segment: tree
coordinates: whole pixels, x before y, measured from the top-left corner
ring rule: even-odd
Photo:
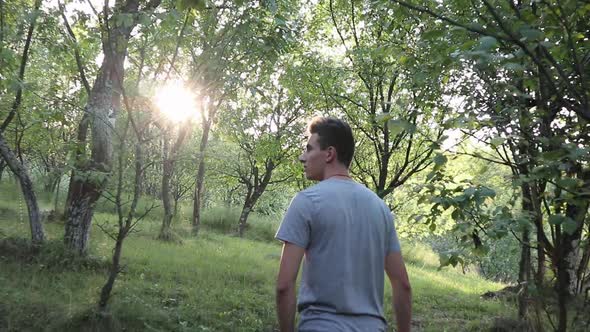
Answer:
[[[206,167],[207,147],[211,131],[218,115],[219,109],[236,97],[236,91],[242,80],[250,75],[259,76],[263,62],[274,62],[280,54],[290,47],[293,27],[287,22],[287,17],[293,15],[297,8],[295,1],[285,1],[279,4],[275,2],[263,2],[260,8],[258,3],[235,2],[232,7],[221,6],[201,11],[198,19],[199,32],[191,51],[193,62],[192,79],[201,89],[201,137],[198,156],[198,169],[196,174],[193,198],[192,230],[194,235],[198,234],[201,221],[201,213]]]
[[[235,104],[224,115],[223,119],[226,135],[239,147],[238,158],[231,167],[232,171],[226,175],[236,178],[238,182],[242,184],[246,193],[238,225],[238,233],[241,238],[247,227],[247,220],[250,213],[269,185],[280,183],[292,178],[292,174],[282,174],[277,178],[277,168],[284,164],[296,159],[295,151],[300,145],[300,137],[303,125],[301,120],[305,112],[300,100],[288,90],[289,80],[292,74],[279,69],[268,78],[263,77],[258,81],[253,82],[249,89],[244,89],[240,99],[240,103]]]
[[[29,52],[41,2],[40,0],[36,0],[33,6],[32,13],[32,18],[29,27],[19,67],[17,91],[9,113],[0,126],[0,155],[5,163],[19,180],[20,185],[28,210],[32,242],[37,245],[43,244],[45,237],[36,196],[33,188],[33,184],[29,176],[29,173],[22,159],[18,160],[17,156],[8,145],[3,134],[14,118],[18,113],[22,102],[23,86]],[[16,143],[18,148],[18,140]],[[4,30],[4,25],[1,29]]]
[[[441,98],[442,88],[445,84],[445,70],[449,62],[435,62],[440,58],[431,56],[436,52],[436,44],[422,38],[421,31],[434,23],[430,21],[419,22],[409,15],[394,10],[386,4],[366,1],[338,1],[330,0],[319,3],[315,21],[331,23],[322,27],[327,31],[334,30],[337,37],[325,36],[319,33],[314,42],[333,47],[331,57],[336,57],[342,61],[335,61],[319,54],[319,68],[326,68],[323,75],[318,75],[317,64],[312,63],[309,72],[309,82],[319,89],[326,100],[326,108],[344,114],[357,133],[358,151],[353,161],[352,171],[356,178],[384,198],[410,178],[430,165],[433,153],[443,138],[445,114],[446,108]],[[432,72],[431,76],[424,75],[428,71]]]
[[[121,265],[120,261],[123,248],[124,241],[133,230],[138,223],[149,213],[154,206],[149,207],[142,215],[137,216],[137,207],[139,199],[141,195],[141,188],[142,174],[145,169],[143,150],[143,145],[146,139],[145,134],[150,121],[143,123],[138,123],[138,119],[134,119],[133,111],[138,109],[137,105],[124,96],[127,114],[124,120],[125,122],[118,136],[120,148],[117,155],[116,180],[116,189],[114,197],[114,202],[117,212],[117,233],[102,228],[108,236],[115,241],[115,246],[113,251],[112,260],[107,280],[101,290],[98,306],[99,313],[105,313],[117,277],[121,269]],[[134,161],[133,178],[130,184],[132,188],[130,201],[124,201],[125,187],[126,180],[124,175],[127,168],[127,161],[130,156],[127,150],[127,145],[134,142],[128,135],[130,124],[132,128],[136,139],[134,144],[135,150],[133,154]],[[129,208],[125,211],[124,206],[129,202]]]
[[[139,0],[116,1],[113,9],[105,8],[101,21],[101,29],[104,57],[95,81],[90,92],[85,110],[85,115],[80,123],[79,136],[81,143],[86,141],[86,133],[89,128],[92,134],[90,145],[91,149],[90,158],[79,155],[76,161],[76,168],[68,196],[70,199],[68,207],[64,239],[66,246],[79,254],[83,254],[87,252],[90,228],[95,204],[105,187],[107,178],[111,171],[112,155],[112,135],[116,117],[120,106],[120,99],[124,76],[124,62],[131,33],[134,27],[139,23],[140,13],[152,11],[160,4],[160,0],[150,0],[141,9]]]
[[[459,1],[442,4],[434,8],[413,2],[395,1],[405,7],[437,18],[473,36],[479,36],[479,44],[465,41],[455,53],[465,59],[464,65],[475,73],[474,77],[464,76],[463,82],[469,81],[469,89],[463,84],[463,93],[470,96],[462,122],[466,123],[468,131],[478,130],[484,134],[479,137],[492,146],[500,158],[492,161],[510,166],[515,174],[513,185],[521,188],[522,208],[526,216],[526,226],[535,232],[536,240],[528,239],[528,230],[523,231],[523,260],[521,273],[523,277],[530,273],[529,245],[537,246],[537,287],[542,288],[544,281],[545,256],[550,257],[549,264],[556,276],[555,287],[558,303],[556,331],[566,331],[569,322],[578,323],[580,316],[568,316],[569,303],[589,288],[588,261],[590,249],[584,228],[588,225],[588,192],[590,176],[588,142],[588,102],[590,94],[587,84],[590,73],[589,62],[588,22],[585,18],[590,8],[575,1],[495,2],[485,1],[470,3]]]
[[[176,163],[180,155],[182,145],[189,134],[192,123],[188,121],[184,123],[175,125],[165,125],[163,129],[162,140],[162,174],[161,189],[162,201],[164,209],[164,215],[160,231],[158,238],[162,240],[172,240],[171,225],[175,210],[172,204],[171,187],[171,182],[174,176]]]

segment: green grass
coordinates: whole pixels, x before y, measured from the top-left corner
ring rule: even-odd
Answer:
[[[260,218],[253,218],[253,224],[247,232],[256,234],[244,239],[219,233],[222,228],[206,226],[197,238],[190,237],[190,228],[187,222],[178,221],[174,229],[184,240],[182,245],[159,242],[154,239],[159,227],[159,220],[146,219],[137,232],[125,241],[122,261],[126,268],[117,281],[110,304],[112,319],[101,330],[154,331],[273,331],[277,328],[274,307],[274,284],[280,253],[280,245],[275,242],[264,241],[275,231],[277,220]],[[63,223],[45,223],[50,244],[38,255],[16,255],[26,241],[13,239],[29,237],[28,223],[18,216],[18,201],[3,199],[8,196],[6,190],[0,193],[0,242],[15,244],[12,250],[0,249],[0,331],[51,331],[100,329],[93,321],[92,310],[96,305],[101,287],[106,279],[106,264],[110,258],[113,242],[95,226],[91,234],[91,263],[68,263],[61,247]],[[496,300],[482,300],[479,296],[486,291],[500,289],[504,285],[486,281],[473,274],[465,275],[454,269],[437,270],[438,259],[429,249],[418,244],[403,245],[413,289],[414,305],[414,326],[416,331],[479,331],[491,326],[496,317],[515,317],[515,307]],[[106,223],[115,218],[104,211],[96,215],[95,223]],[[391,317],[391,292],[387,286],[385,302],[387,317]],[[210,211],[211,219],[221,223],[230,218],[222,218],[221,212]]]

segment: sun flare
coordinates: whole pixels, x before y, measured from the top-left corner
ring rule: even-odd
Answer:
[[[155,96],[155,102],[162,115],[166,117],[170,121],[177,123],[196,119],[198,113],[195,98],[195,94],[186,88],[182,82],[174,82],[159,88]]]

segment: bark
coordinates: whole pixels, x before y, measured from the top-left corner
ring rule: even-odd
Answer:
[[[544,284],[546,267],[545,264],[546,257],[545,252],[545,246],[542,237],[542,233],[545,231],[541,228],[536,228],[537,242],[537,269],[535,275],[535,282],[538,287],[542,287]],[[540,215],[535,217],[537,218],[541,217]],[[542,223],[539,220],[538,223]]]
[[[109,275],[107,281],[101,290],[100,298],[99,303],[99,312],[105,312],[110,295],[114,286],[115,281],[118,274],[120,270],[120,258],[122,251],[123,241],[126,235],[120,231],[119,231],[113,253],[111,269],[110,268]]]
[[[245,231],[248,226],[247,221],[249,215],[256,201],[252,198],[247,198],[244,204],[240,215],[238,232],[240,237],[243,237]]]
[[[0,155],[17,178],[18,178],[28,211],[32,242],[36,245],[42,244],[45,240],[44,232],[37,201],[32,182],[28,174],[26,167],[22,164],[20,162],[8,146],[1,132],[0,133]]]
[[[590,275],[588,269],[590,258],[590,244],[587,238],[586,241],[579,267],[578,268],[577,274],[579,294],[583,294],[583,295],[587,294],[587,293],[590,288]]]
[[[86,153],[86,144],[89,124],[88,117],[87,113],[85,113],[80,122],[78,126],[77,137],[77,141],[75,159],[80,164],[82,160]],[[68,191],[65,204],[64,213],[64,220],[68,220],[68,208],[70,205],[73,196],[73,192],[74,178],[76,173],[75,170],[72,170],[70,176]],[[82,167],[79,164],[78,167]]]
[[[536,234],[537,269],[535,272],[535,282],[538,288],[542,288],[544,284],[545,274],[546,268],[545,264],[546,256],[546,244],[545,231],[542,224],[543,216],[541,208],[541,199],[539,193],[545,191],[545,185],[539,186],[534,182],[523,187],[523,190],[525,190],[523,198],[531,202],[525,207],[531,210],[529,212],[532,216],[534,226],[535,224]]]
[[[587,199],[582,199],[579,196],[580,202],[568,202],[565,213],[569,218],[577,223],[576,229],[569,233],[562,230],[558,241],[559,245],[556,245],[556,252],[555,263],[557,270],[557,276],[556,289],[558,297],[558,331],[566,331],[568,323],[568,309],[569,303],[573,296],[579,295],[582,290],[580,287],[584,282],[578,279],[579,275],[579,269],[583,261],[583,254],[581,258],[580,244],[586,215],[590,204]],[[588,179],[584,178],[586,184]],[[590,175],[590,171],[589,173],[584,175]]]
[[[57,212],[59,200],[61,183],[61,175],[60,178],[58,180],[55,192],[54,202],[54,206],[53,210]]]
[[[0,181],[1,181],[3,177],[4,171],[7,165],[5,161],[2,159],[0,159]]]
[[[164,137],[164,146],[163,153],[164,157],[162,165],[163,172],[161,185],[164,214],[162,225],[158,238],[162,240],[171,240],[171,225],[174,214],[171,193],[171,187],[170,185],[173,174],[176,161],[178,157],[178,153],[188,133],[190,124],[187,123],[180,128],[179,134],[174,144],[170,149],[168,139]]]
[[[170,239],[170,231],[173,215],[171,202],[170,189],[170,182],[172,174],[174,163],[170,160],[165,160],[163,165],[162,186],[161,188],[162,192],[162,199],[164,211],[164,215],[161,229],[158,238],[164,240]]]
[[[519,294],[518,301],[518,313],[519,319],[525,319],[528,309],[528,284],[530,280],[531,262],[530,239],[530,230],[527,229],[523,231],[522,235],[521,256],[519,264],[519,276],[518,281],[521,286],[521,290]]]
[[[264,192],[270,181],[272,173],[276,166],[273,162],[267,161],[264,175],[261,179],[257,176],[254,177],[254,184],[247,184],[247,193],[240,217],[239,222],[238,232],[240,237],[243,237],[244,233],[248,226],[247,221],[249,215],[252,209],[255,205]],[[254,175],[258,175],[258,170],[256,167],[253,171]]]
[[[108,31],[103,36],[103,46],[104,58],[88,99],[86,110],[91,131],[91,153],[89,162],[77,161],[77,168],[72,179],[67,215],[64,240],[67,247],[80,254],[86,254],[94,207],[106,184],[106,179],[111,170],[113,148],[112,143],[113,130],[117,113],[120,107],[124,70],[123,65],[126,55],[131,32],[137,23],[135,18],[131,24],[116,24],[114,18],[121,14],[127,14],[135,17],[139,10],[139,0],[128,0],[115,7],[115,11],[110,19],[106,21]],[[161,1],[153,0],[146,5],[148,9],[157,7]]]
[[[204,180],[205,170],[205,154],[208,142],[209,133],[212,119],[210,118],[203,122],[203,129],[199,151],[199,164],[198,168],[195,188],[193,198],[192,232],[194,236],[198,235],[199,230],[201,222],[201,214],[203,191]]]

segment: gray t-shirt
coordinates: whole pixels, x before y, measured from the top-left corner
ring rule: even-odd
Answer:
[[[293,199],[275,236],[279,240],[292,243],[306,249],[298,300],[298,309],[301,314],[299,331],[314,331],[314,326],[330,326],[332,330],[355,331],[377,331],[386,329],[383,311],[384,273],[384,263],[387,253],[399,251],[400,247],[390,210],[378,196],[362,185],[350,180],[330,178],[300,192]]]

